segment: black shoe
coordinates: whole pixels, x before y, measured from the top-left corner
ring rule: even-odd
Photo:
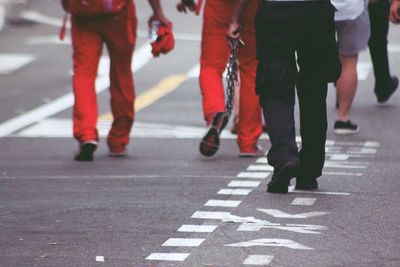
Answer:
[[[219,140],[219,136],[222,131],[228,122],[228,118],[224,112],[217,112],[214,117],[211,125],[205,136],[203,138],[200,144],[200,153],[205,156],[209,157],[214,155],[217,151],[218,150],[220,141]]]
[[[296,184],[295,189],[302,190],[314,190],[318,189],[318,183],[316,179],[301,179],[297,178],[296,180]]]
[[[288,191],[288,186],[290,185],[290,181],[292,178],[297,176],[299,168],[298,165],[290,162],[284,164],[278,171],[274,173],[271,180],[268,184],[267,192],[274,193],[287,193]]]
[[[344,135],[355,134],[359,132],[359,128],[357,124],[353,123],[349,120],[345,122],[339,120],[335,122],[334,127],[334,132],[335,134]]]
[[[81,145],[79,154],[76,155],[74,159],[77,161],[93,161],[93,154],[97,147],[97,145],[93,143],[85,143]]]
[[[399,81],[397,77],[396,76],[392,76],[391,78],[390,85],[387,87],[383,87],[380,91],[376,86],[375,89],[375,95],[376,93],[378,103],[382,104],[388,101],[389,99],[395,91],[396,91],[399,84]]]

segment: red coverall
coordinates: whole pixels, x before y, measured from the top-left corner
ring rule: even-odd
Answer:
[[[215,112],[223,112],[225,108],[225,101],[222,75],[225,69],[229,53],[229,49],[226,34],[232,15],[235,1],[229,0],[207,0],[205,5],[201,49],[201,57],[200,86],[203,98],[203,110],[205,119],[209,124]],[[254,25],[255,15],[258,5],[258,1],[249,1],[249,5],[244,20],[243,27],[241,31],[241,38],[244,42],[245,46],[239,49],[240,94],[239,121],[237,125],[237,134],[238,138],[237,142],[241,151],[245,151],[248,148],[253,148],[262,132],[261,110],[259,104],[258,97],[255,91],[255,81],[257,65],[256,53],[255,30]]]
[[[111,108],[114,119],[111,130],[108,135],[107,141],[110,151],[115,152],[122,152],[129,141],[129,136],[134,118],[134,102],[135,96],[134,92],[133,75],[131,69],[131,62],[136,38],[137,20],[134,2],[129,0],[129,7],[115,15],[93,18],[84,18],[72,17],[73,70],[74,69],[73,83],[75,99],[73,113],[73,130],[74,136],[81,144],[90,141],[99,141],[98,132],[96,127],[98,115],[97,99],[95,89],[95,83],[99,61],[102,51],[103,43],[106,43],[110,58],[110,82]]]

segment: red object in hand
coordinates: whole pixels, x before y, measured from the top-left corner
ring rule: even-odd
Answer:
[[[172,27],[165,25],[161,25],[158,30],[157,33],[158,36],[156,40],[151,43],[152,49],[152,53],[154,57],[158,57],[161,54],[166,54],[171,51],[174,47],[175,42],[172,30]]]

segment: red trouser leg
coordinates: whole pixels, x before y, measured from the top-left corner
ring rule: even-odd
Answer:
[[[110,27],[105,29],[105,40],[110,56],[110,82],[111,108],[114,119],[112,126],[107,139],[107,143],[111,151],[117,152],[121,152],[129,142],[129,137],[134,119],[134,102],[135,98],[133,76],[131,69],[131,64],[135,41],[135,36],[133,39],[133,43],[129,40],[127,32],[126,14],[121,14],[121,18],[110,23]],[[136,15],[131,19],[131,27],[135,33],[137,24]]]
[[[93,140],[98,141],[98,134],[96,126],[98,115],[97,101],[95,89],[95,82],[99,60],[102,50],[102,41],[100,35],[87,29],[86,25],[83,21],[72,19],[72,25],[73,59],[74,76],[73,77],[73,85],[75,100],[73,111],[73,133],[75,138],[81,143]]]
[[[222,74],[225,69],[229,52],[226,36],[228,17],[230,8],[227,9],[226,4],[227,0],[208,0],[205,5],[203,23],[200,64],[201,66],[199,79],[202,96],[204,119],[209,123],[214,112],[223,112],[225,108],[224,90],[222,79]],[[228,10],[228,15],[226,14]]]
[[[238,144],[241,149],[244,149],[249,146],[256,144],[259,137],[262,133],[262,115],[258,97],[255,91],[255,81],[257,65],[258,63],[256,57],[256,45],[254,20],[257,7],[257,1],[251,1],[245,15],[242,29],[241,38],[244,42],[246,46],[239,48],[239,58],[240,84],[239,119],[237,126]]]

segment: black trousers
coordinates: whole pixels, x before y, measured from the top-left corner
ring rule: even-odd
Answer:
[[[375,78],[375,85],[376,94],[380,94],[380,90],[384,90],[390,87],[391,83],[391,79],[388,59],[387,42],[388,44],[387,38],[389,26],[389,20],[388,20],[390,4],[389,0],[379,0],[378,2],[369,4],[369,13],[371,28],[371,35],[369,41],[369,48],[372,61]]]
[[[260,61],[257,71],[256,90],[260,97],[260,103],[263,108],[267,129],[272,144],[267,156],[269,162],[276,170],[289,161],[300,165],[300,174],[298,178],[313,179],[321,176],[325,158],[325,148],[327,124],[326,104],[327,90],[327,83],[338,79],[341,70],[336,46],[334,22],[334,7],[327,1],[307,1],[303,2],[263,2],[258,11],[256,18],[257,57]],[[300,133],[302,141],[302,146],[299,154],[296,140],[294,112],[295,98],[295,88],[296,86],[300,112]]]

